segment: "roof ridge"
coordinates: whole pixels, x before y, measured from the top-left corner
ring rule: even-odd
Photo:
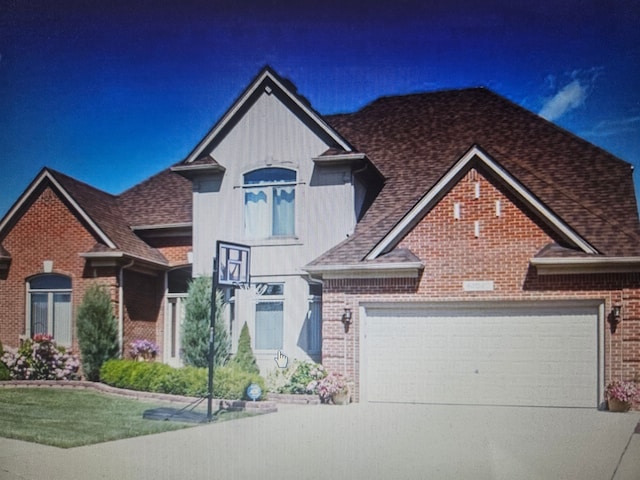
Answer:
[[[52,175],[58,180],[61,178],[66,181],[70,181],[76,184],[90,189],[100,194],[110,197],[115,200],[117,196],[96,187],[88,183],[71,176],[49,167],[44,167],[43,171],[47,171]]]

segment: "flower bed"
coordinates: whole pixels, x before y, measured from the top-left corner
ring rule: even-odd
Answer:
[[[39,334],[27,340],[15,351],[6,351],[0,359],[9,371],[10,378],[14,380],[68,380],[79,379],[78,371],[80,366],[78,357],[57,344],[51,335]]]

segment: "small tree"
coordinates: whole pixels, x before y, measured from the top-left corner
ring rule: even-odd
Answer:
[[[208,367],[209,332],[211,309],[211,291],[212,287],[211,278],[207,277],[199,277],[191,281],[185,303],[185,316],[181,336],[183,359],[185,364],[197,367]],[[216,294],[216,318],[214,324],[214,367],[223,366],[227,358],[229,350],[229,338],[222,317],[222,312],[224,305],[222,294],[219,290]]]
[[[99,374],[102,364],[109,359],[117,358],[119,354],[118,335],[118,328],[109,294],[105,286],[94,284],[87,289],[78,311],[77,322],[77,333],[82,362],[82,368],[85,376],[88,380],[95,381],[99,380]]]
[[[251,339],[246,321],[242,327],[238,342],[238,346],[237,351],[230,363],[236,365],[245,372],[259,374],[260,372],[251,345]]]

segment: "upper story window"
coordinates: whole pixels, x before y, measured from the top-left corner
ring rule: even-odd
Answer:
[[[277,237],[291,237],[295,235],[295,198],[296,172],[285,168],[266,168],[252,171],[244,175],[244,220],[245,234],[247,238],[255,239]]]

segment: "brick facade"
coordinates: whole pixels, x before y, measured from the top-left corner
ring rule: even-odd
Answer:
[[[604,331],[605,382],[620,378],[629,380],[640,377],[640,273],[562,275],[542,276],[528,263],[544,246],[556,240],[554,233],[537,221],[531,212],[508,192],[476,170],[471,170],[401,241],[398,247],[409,249],[424,262],[425,268],[419,279],[325,279],[323,293],[323,363],[327,368],[343,373],[355,382],[357,398],[360,366],[360,329],[359,306],[367,302],[421,302],[487,300],[499,301],[596,299],[603,302],[607,313],[616,302],[623,306],[623,320],[612,335],[607,322]],[[473,292],[463,291],[463,281],[488,280],[495,282],[493,291]],[[346,334],[341,319],[345,307],[353,311],[353,322]]]
[[[73,213],[73,209],[50,186],[43,186],[32,195],[33,201],[24,205],[23,210],[2,241],[2,245],[11,255],[11,262],[8,270],[0,279],[0,342],[7,347],[16,348],[27,331],[27,279],[44,272],[44,260],[52,261],[52,273],[64,275],[71,279],[73,352],[79,352],[75,323],[78,309],[87,288],[96,282],[107,286],[110,292],[116,318],[120,311],[120,266],[91,268],[80,254],[91,250],[99,240],[91,233],[91,229]],[[138,338],[147,338],[162,346],[163,334],[163,308],[164,272],[151,272],[147,275],[124,269],[123,280],[123,304],[124,352],[126,356],[128,343]],[[175,249],[185,253],[185,247],[180,246]]]

